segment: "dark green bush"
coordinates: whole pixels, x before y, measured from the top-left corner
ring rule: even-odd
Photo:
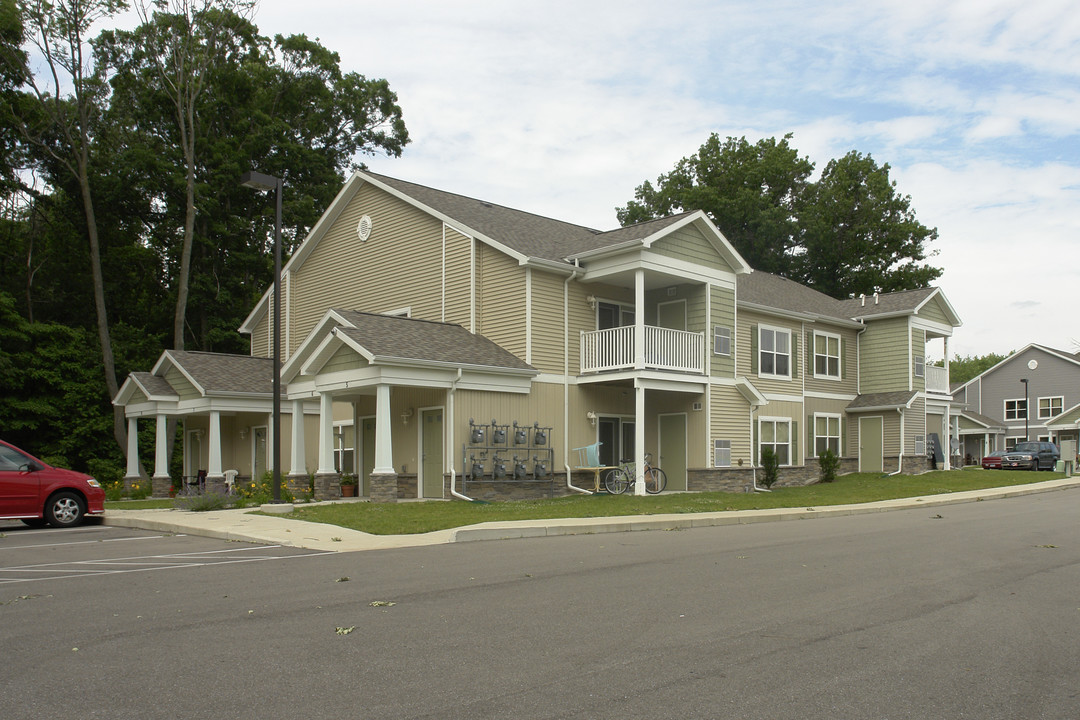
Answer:
[[[778,478],[779,464],[779,459],[775,452],[770,448],[766,447],[761,450],[760,464],[762,469],[761,483],[766,489],[771,488]]]
[[[820,482],[832,482],[836,479],[836,474],[840,466],[840,458],[830,449],[825,449],[818,458],[819,467],[821,473]]]

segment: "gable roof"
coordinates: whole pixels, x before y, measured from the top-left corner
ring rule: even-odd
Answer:
[[[855,318],[878,318],[890,316],[915,315],[934,299],[941,303],[946,316],[953,326],[958,327],[962,324],[957,314],[939,288],[934,287],[916,289],[877,294],[870,296],[846,299],[839,301],[848,317]]]
[[[531,371],[535,369],[486,337],[474,334],[459,325],[447,323],[354,311],[336,309],[333,311],[349,324],[337,327],[337,334],[346,336],[364,349],[370,362],[407,360],[431,363],[499,368]]]
[[[973,378],[962,384],[952,391],[954,394],[968,387],[1002,367],[1014,361],[1029,350],[1033,349],[1050,354],[1075,365],[1080,366],[1080,353],[1075,355],[1035,343],[1031,343],[1014,352],[994,365]]]
[[[153,374],[163,378],[164,372],[170,367],[176,368],[203,396],[222,395],[261,395],[272,396],[274,359],[270,358],[197,351],[165,350],[153,369]]]
[[[918,394],[918,391],[896,391],[890,392],[862,394],[856,397],[847,407],[847,411],[865,411],[904,408],[910,408],[913,401]]]
[[[985,428],[999,430],[1003,433],[1006,426],[1001,422],[991,417],[969,410],[961,410],[960,415]]]

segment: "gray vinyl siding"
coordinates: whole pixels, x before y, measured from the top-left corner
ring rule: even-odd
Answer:
[[[734,386],[720,385],[710,385],[710,418],[711,426],[709,442],[710,452],[714,439],[731,440],[731,467],[749,467],[753,464],[750,443],[750,423],[749,404]]]
[[[687,226],[677,230],[652,245],[651,250],[660,255],[712,269],[731,272],[732,268],[718,253],[716,249],[695,226]]]
[[[290,351],[294,350],[307,336],[328,308],[333,306],[369,312],[383,312],[410,306],[413,318],[441,320],[442,223],[372,185],[364,184],[357,192],[293,276],[290,309]],[[360,242],[356,232],[358,221],[365,214],[371,217],[373,229],[368,242]]]
[[[445,276],[444,281],[445,291],[443,320],[470,329],[471,309],[471,248],[474,241],[468,237],[447,226],[444,235]]]
[[[910,373],[908,345],[909,339],[907,317],[880,320],[869,322],[860,340],[860,392],[864,394],[870,393],[908,390]]]
[[[1004,400],[1024,398],[1024,386],[1020,381],[1021,377],[1028,379],[1028,393],[1030,414],[1029,425],[1032,437],[1046,433],[1044,429],[1047,422],[1056,422],[1057,418],[1048,420],[1038,418],[1038,398],[1043,397],[1063,397],[1063,412],[1080,403],[1080,364],[1046,352],[1036,347],[1030,347],[1014,356],[994,370],[984,375],[977,384],[981,384],[981,401],[974,409],[1007,425],[1010,429],[1007,435],[1023,434],[1024,424],[1023,420],[1004,422]],[[1035,370],[1028,369],[1028,362],[1034,360],[1039,364]]]
[[[477,333],[491,340],[523,360],[526,355],[526,287],[525,270],[514,259],[495,249],[485,245],[479,245],[477,255],[477,306]]]
[[[710,291],[711,303],[709,325],[706,329],[706,348],[710,362],[710,372],[711,376],[731,378],[735,376],[735,360],[737,340],[735,330],[735,296],[733,288],[718,286],[711,286]],[[726,327],[730,331],[731,343],[729,355],[718,355],[713,352],[714,342],[713,333],[716,326]]]

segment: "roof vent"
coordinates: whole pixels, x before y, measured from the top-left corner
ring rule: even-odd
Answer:
[[[357,228],[357,233],[361,242],[366,242],[370,236],[372,229],[372,219],[367,215],[365,215],[360,218]]]
[[[877,305],[878,305],[879,295],[878,291],[877,293],[876,291],[874,294],[874,304]]]
[[[860,305],[861,307],[865,307],[865,294],[860,294],[859,299],[860,297]]]

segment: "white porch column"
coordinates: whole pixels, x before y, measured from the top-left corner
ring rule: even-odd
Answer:
[[[291,462],[290,475],[295,477],[306,475],[305,436],[303,404],[303,400],[292,400]]]
[[[221,434],[220,411],[215,410],[211,410],[209,418],[209,452],[207,478],[219,478],[223,477],[223,473],[221,451],[222,447],[221,438]]]
[[[359,482],[361,475],[361,469],[362,431],[358,405],[355,401],[351,403],[353,423],[353,467],[348,470],[356,476]]]
[[[159,413],[156,417],[155,456],[155,464],[154,477],[166,479],[169,477],[168,466],[168,456],[167,452],[168,448],[167,437],[167,420],[166,416]]]
[[[644,269],[636,269],[635,274],[635,314],[634,337],[634,368],[642,371],[645,367],[645,290]]]
[[[372,474],[394,474],[395,470],[393,465],[390,405],[390,385],[380,384],[377,387],[377,404],[375,450],[375,466]]]
[[[327,475],[335,473],[334,461],[333,426],[333,398],[331,394],[325,392],[320,394],[319,441],[319,451],[317,475]]]
[[[129,416],[127,424],[127,467],[125,479],[134,479],[139,477],[138,437],[137,430],[137,418]]]
[[[635,383],[635,451],[634,455],[635,469],[635,477],[634,494],[643,496],[646,494],[644,477],[645,447],[645,389],[638,379]]]

